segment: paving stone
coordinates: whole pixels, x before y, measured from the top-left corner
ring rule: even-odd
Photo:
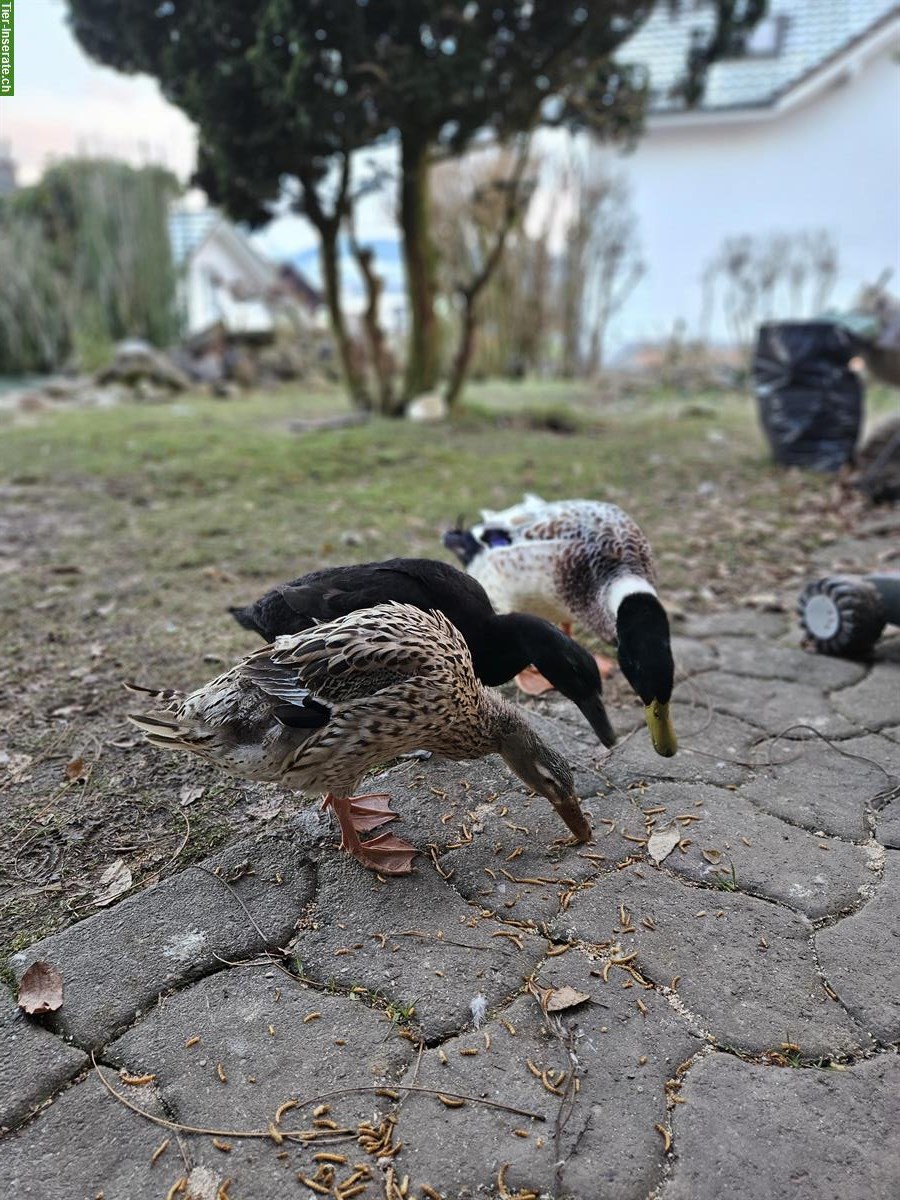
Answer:
[[[853,738],[841,743],[841,749],[871,761],[882,770],[886,791],[900,780],[900,726],[885,727],[879,732]]]
[[[891,626],[889,630],[885,632],[873,650],[872,659],[877,664],[883,663],[887,664],[900,665],[900,633]]]
[[[712,668],[717,665],[719,657],[717,644],[708,640],[703,640],[673,633],[671,643],[676,669],[676,677],[686,677]]]
[[[832,702],[818,687],[775,679],[740,676],[720,671],[710,671],[695,682],[708,696],[714,709],[758,726],[770,734],[780,734],[793,739],[815,736],[797,727],[805,724],[827,737],[846,737],[860,731],[859,726],[835,709],[839,698],[847,693],[838,693]]]
[[[595,838],[586,845],[574,845],[564,829],[560,832],[558,819],[538,798],[501,818],[497,813],[469,828],[473,840],[447,852],[441,859],[442,869],[453,872],[452,885],[470,900],[508,920],[545,922],[556,916],[563,895],[602,866],[611,866],[637,853],[644,823],[637,803],[625,791],[581,802],[592,824]]]
[[[699,638],[729,636],[757,637],[774,639],[783,636],[793,624],[793,617],[788,614],[763,611],[752,608],[740,608],[721,612],[688,616],[679,626],[679,632],[691,637]]]
[[[595,943],[613,941],[626,952],[638,951],[636,966],[649,979],[665,986],[678,976],[677,996],[719,1043],[758,1053],[788,1041],[796,1042],[809,1055],[849,1053],[868,1043],[863,1034],[824,990],[810,944],[811,925],[805,918],[780,906],[745,895],[691,887],[650,866],[600,874],[591,888],[578,892],[554,926],[561,936]],[[626,933],[621,922],[621,905],[625,905],[634,929]],[[641,924],[648,917],[654,928]]]
[[[887,1053],[840,1071],[824,1069],[786,1069],[747,1063],[729,1055],[713,1054],[691,1067],[681,1094],[688,1103],[678,1106],[673,1116],[676,1157],[671,1176],[660,1190],[660,1200],[767,1200],[789,1196],[793,1200],[883,1200],[896,1195],[900,1169],[900,1144],[896,1136],[900,1103],[900,1059]]]
[[[289,838],[279,836],[239,843],[206,864],[210,870],[220,864],[225,878],[233,878],[232,890],[203,870],[192,868],[32,946],[9,960],[18,977],[37,958],[57,964],[65,979],[65,1004],[47,1022],[83,1047],[99,1046],[124,1028],[163,991],[221,966],[220,959],[236,959],[287,941],[313,892],[313,867]]]
[[[326,984],[334,981],[342,990],[358,985],[404,1007],[415,1005],[414,1022],[429,1040],[457,1032],[472,1022],[470,1001],[481,993],[493,1007],[517,991],[545,952],[546,938],[484,918],[433,870],[427,860],[420,860],[412,877],[393,878],[384,884],[348,856],[326,858],[321,864],[315,906],[289,949],[303,963],[304,973]]]
[[[88,1059],[84,1053],[43,1028],[40,1018],[27,1018],[4,989],[0,989],[0,1129],[13,1127],[23,1120],[32,1109],[50,1096],[87,1064]]]
[[[876,730],[896,725],[900,722],[900,664],[884,663],[875,665],[860,683],[836,693],[833,699],[834,706],[850,720],[866,730]]]
[[[417,1096],[402,1109],[397,1135],[405,1147],[396,1167],[410,1174],[411,1190],[417,1194],[424,1182],[450,1200],[494,1191],[501,1166],[509,1163],[504,1179],[510,1192],[526,1187],[551,1195],[593,1200],[600,1195],[625,1200],[644,1198],[663,1176],[663,1142],[654,1125],[665,1120],[665,1082],[697,1048],[699,1041],[658,993],[641,989],[623,990],[616,979],[604,984],[594,965],[576,950],[545,962],[540,978],[542,986],[573,986],[588,994],[591,1000],[548,1021],[531,995],[518,999],[501,1015],[515,1030],[514,1036],[500,1019],[491,1019],[484,1029],[443,1043],[444,1064],[436,1048],[425,1052],[417,1076],[422,1085],[487,1099],[545,1115],[545,1123],[474,1104],[449,1110],[433,1097]],[[538,1069],[571,1072],[570,1047],[577,1056],[581,1086],[562,1125],[558,1155],[553,1133],[558,1114],[566,1115],[570,1102],[547,1091],[526,1065],[529,1059]],[[635,1000],[640,997],[647,1013],[642,1013]]]
[[[883,846],[893,849],[900,849],[900,795],[888,803],[884,808],[879,811],[877,818],[876,835],[878,840]]]
[[[752,746],[761,736],[760,729],[698,703],[694,704],[678,703],[673,704],[673,719],[679,739],[679,750],[675,756],[666,759],[654,753],[646,728],[616,748],[604,764],[603,773],[607,780],[621,786],[643,779],[656,779],[714,783],[720,785],[741,783],[749,778]],[[702,685],[705,675],[687,682],[685,687],[695,684]]]
[[[890,564],[881,559],[881,554],[895,549],[895,541],[879,537],[855,536],[845,538],[822,548],[813,555],[813,561],[820,567],[822,574],[864,574],[877,569],[886,570],[890,569]]]
[[[653,754],[644,728],[607,754],[572,706],[553,698],[526,704],[539,731],[572,761],[596,840],[575,847],[547,801],[529,795],[496,755],[474,763],[402,762],[373,782],[395,796],[397,832],[422,848],[434,844],[446,882],[423,857],[411,878],[380,881],[334,849],[337,830],[313,808],[301,812],[284,834],[237,845],[220,858],[233,878],[246,860],[253,870],[232,883],[253,920],[226,887],[195,867],[15,956],[17,972],[38,956],[58,962],[67,980],[64,1010],[46,1022],[93,1047],[131,1027],[103,1052],[104,1061],[157,1075],[159,1088],[127,1088],[131,1101],[208,1128],[266,1130],[280,1104],[343,1088],[401,1081],[491,1098],[548,1115],[547,1124],[476,1105],[448,1109],[432,1096],[401,1092],[402,1102],[364,1092],[333,1097],[331,1117],[354,1132],[361,1119],[398,1118],[396,1172],[409,1174],[412,1195],[427,1183],[449,1199],[494,1191],[503,1162],[509,1190],[530,1186],[563,1200],[641,1200],[657,1188],[662,1200],[776,1196],[785,1178],[798,1181],[791,1195],[856,1197],[888,1195],[877,1158],[891,1137],[882,1115],[888,1085],[864,1062],[841,1073],[754,1067],[719,1053],[695,1063],[674,1116],[675,1156],[670,1178],[657,1124],[666,1123],[664,1084],[705,1035],[756,1054],[795,1041],[806,1058],[872,1050],[868,1030],[884,1042],[900,1038],[896,980],[900,854],[889,849],[883,881],[868,869],[871,819],[887,844],[900,817],[888,792],[900,779],[900,723],[840,741],[841,754],[821,741],[780,740],[705,703],[707,679],[742,696],[768,686],[834,692],[835,703],[867,683],[858,665],[799,654],[789,646],[789,618],[751,612],[730,616],[686,648],[697,674],[679,682],[674,709],[682,750],[671,760]],[[186,1171],[174,1142],[154,1167],[148,1160],[166,1133],[116,1104],[90,1073],[0,1143],[0,1195],[55,1199],[159,1200]],[[313,1176],[313,1153],[330,1147],[367,1164],[378,1195],[385,1188],[378,1166],[350,1136],[326,1148],[233,1137],[227,1154],[199,1135],[186,1138],[191,1196],[213,1198],[228,1177],[233,1198],[312,1194],[296,1175]],[[78,1072],[85,1056],[34,1023],[0,1016],[0,1097],[15,1087],[16,1120]],[[702,816],[660,871],[642,861],[647,809],[662,806],[657,828],[679,811]],[[531,995],[513,996],[537,965],[540,984],[578,986],[592,998],[549,1025]],[[432,1045],[422,1056],[378,1007],[349,996],[354,983],[415,1009]],[[338,989],[335,994],[303,986],[269,965],[223,965],[290,940],[307,973]],[[568,1071],[573,1046],[583,1072],[574,1106],[546,1091],[523,1062]],[[613,722],[623,732],[643,726],[641,708],[620,678],[607,688]],[[741,887],[771,899],[710,889],[705,849],[719,849]],[[814,935],[808,919],[853,904],[866,881],[877,890],[865,907]],[[547,958],[545,938],[503,920],[549,923],[556,936],[589,945]],[[638,952],[636,976],[612,966],[604,983],[603,943]],[[876,1113],[871,1136],[850,1078],[871,1079]],[[472,1026],[470,1001],[478,992],[488,999],[490,1048]],[[310,1128],[308,1105],[284,1113],[283,1128]],[[861,1168],[843,1140],[845,1128],[868,1152]],[[675,994],[640,987],[640,975],[661,985],[680,975]],[[824,1078],[824,1101],[797,1091]],[[720,1061],[743,1074],[719,1083]],[[820,1149],[826,1131],[836,1131],[834,1154]],[[822,1191],[813,1190],[816,1158],[823,1160]],[[553,1133],[561,1110],[564,1117],[558,1152]],[[822,973],[843,1002],[828,999]],[[22,1087],[37,1062],[35,1087]]]
[[[812,835],[760,810],[741,792],[700,785],[653,784],[642,794],[643,807],[664,807],[666,812],[654,814],[655,828],[662,829],[681,813],[700,817],[681,832],[691,843],[684,852],[677,848],[665,860],[666,868],[685,878],[713,887],[729,883],[733,876],[742,892],[782,902],[814,920],[856,906],[862,889],[872,884],[869,850],[835,839]]]
[[[570,761],[575,771],[597,771],[608,758],[609,752],[592,733],[575,707],[555,693],[548,693],[536,700],[522,702],[521,707],[525,708],[541,734]],[[605,707],[614,730],[619,739],[644,724],[643,709],[641,703],[622,676],[618,674],[605,682],[603,694]],[[567,742],[560,742],[560,726],[564,726]]]
[[[384,1087],[399,1078],[415,1051],[384,1015],[357,1001],[308,989],[267,965],[226,969],[182,990],[106,1049],[106,1058],[133,1071],[154,1073],[166,1109],[185,1125],[225,1130],[267,1130],[280,1106],[290,1099],[303,1100],[341,1089]],[[238,1199],[306,1195],[295,1177],[298,1170],[310,1177],[316,1168],[312,1155],[330,1149],[347,1153],[353,1162],[366,1158],[352,1137],[335,1143],[322,1133],[323,1140],[311,1145],[276,1144],[269,1138],[246,1140],[223,1135],[222,1140],[233,1148],[226,1155],[206,1137],[187,1137],[190,1159],[222,1179],[231,1178],[231,1195]],[[368,1091],[332,1097],[329,1118],[356,1133],[359,1122],[390,1110],[392,1103]],[[279,1124],[284,1131],[312,1129],[314,1100],[285,1112]],[[200,1041],[188,1047],[184,1044],[196,1036]],[[227,1081],[220,1080],[219,1063]]]
[[[866,664],[814,653],[756,638],[742,637],[720,637],[714,642],[718,667],[721,671],[737,675],[790,681],[816,686],[825,691],[846,687],[863,679],[869,670]]]
[[[815,936],[821,969],[848,1010],[863,1028],[883,1042],[900,1041],[900,989],[897,985],[900,956],[900,852],[887,850],[883,876],[873,899],[855,914],[819,931]]]
[[[879,765],[868,739],[850,739],[833,747],[818,741],[810,745],[788,741],[770,742],[760,749],[761,766],[752,779],[742,786],[741,792],[765,810],[789,823],[814,832],[820,831],[841,838],[862,842],[870,836],[867,814],[872,803],[892,784],[892,779]],[[770,753],[774,761],[773,765],[764,765],[764,755]],[[867,752],[871,762],[855,756]]]
[[[111,1097],[93,1073],[57,1097],[54,1102],[16,1132],[0,1140],[0,1195],[18,1200],[90,1200],[101,1195],[106,1200],[161,1200],[185,1173],[174,1142],[154,1165],[149,1160],[167,1132],[131,1111]],[[150,1087],[129,1090],[139,1093],[141,1106],[159,1116],[164,1115]],[[128,1099],[138,1102],[135,1094]]]
[[[593,755],[595,769],[603,769],[611,757],[623,753],[626,736],[639,731],[641,740],[646,740],[649,747],[643,704],[621,674],[616,674],[604,685],[604,699],[609,717],[620,742],[610,750],[604,750],[596,740],[587,743],[586,750]],[[706,671],[715,668],[713,662],[702,670],[682,675],[677,663],[672,705],[673,716],[679,736],[681,727],[695,728],[706,716],[708,706],[701,685]],[[569,722],[571,705],[554,707],[551,714],[554,720]],[[698,720],[698,707],[703,714]]]

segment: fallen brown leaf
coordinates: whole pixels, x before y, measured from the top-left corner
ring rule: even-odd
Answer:
[[[29,1014],[34,1014],[55,1011],[61,1007],[63,1000],[63,977],[57,968],[44,960],[38,960],[26,970],[21,978],[17,1000],[19,1007]]]
[[[67,763],[65,769],[65,775],[67,780],[71,782],[76,782],[86,780],[89,769],[86,765],[82,756],[78,756]]]
[[[580,1005],[590,999],[590,995],[565,984],[562,988],[551,989],[545,1004],[541,1004],[547,1013],[561,1011]]]

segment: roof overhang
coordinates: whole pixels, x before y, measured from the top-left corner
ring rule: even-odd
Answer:
[[[895,10],[858,38],[791,83],[766,103],[685,111],[658,111],[648,113],[646,124],[647,132],[661,132],[685,128],[745,124],[776,120],[810,101],[823,92],[852,80],[867,61],[900,42],[900,11]]]
[[[278,281],[278,272],[276,266],[268,260],[225,218],[221,217],[207,232],[186,257],[185,262],[190,262],[207,243],[217,240],[223,243],[261,290],[275,286]]]

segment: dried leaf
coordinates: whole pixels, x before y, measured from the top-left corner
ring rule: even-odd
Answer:
[[[82,756],[78,756],[68,762],[65,768],[65,775],[67,780],[71,782],[79,782],[87,779],[89,770]]]
[[[18,996],[18,1005],[28,1014],[42,1013],[55,1011],[61,1007],[63,1000],[63,977],[56,967],[43,960],[38,960],[25,971],[20,982]]]
[[[206,787],[186,786],[181,787],[179,794],[180,806],[185,807],[193,803],[204,795]]]
[[[674,849],[681,839],[681,832],[675,824],[671,824],[663,829],[654,832],[650,837],[647,843],[647,849],[650,856],[658,866]]]
[[[132,872],[122,859],[118,859],[104,870],[98,882],[98,889],[93,902],[97,906],[107,906],[126,891],[130,889],[133,883]]]
[[[553,1012],[562,1011],[579,1005],[590,999],[590,995],[565,984],[562,988],[552,989],[543,1006],[546,1012]]]

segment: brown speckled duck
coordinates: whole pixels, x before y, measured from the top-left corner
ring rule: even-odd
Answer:
[[[675,677],[668,621],[657,594],[652,553],[646,537],[631,516],[613,504],[584,500],[549,502],[527,494],[521,504],[496,512],[484,510],[481,522],[468,529],[451,530],[444,535],[444,544],[458,556],[468,571],[482,584],[498,611],[523,610],[564,624],[576,620],[606,642],[617,645],[620,669],[644,703],[646,721],[656,753],[669,757],[677,751],[677,740],[668,710]]]
[[[293,635],[278,638],[190,695],[151,692],[164,706],[130,717],[154,745],[199,754],[236,776],[275,782],[308,794],[324,794],[324,804],[335,812],[342,832],[341,846],[367,867],[389,875],[410,873],[415,847],[388,833],[363,841],[359,834],[379,827],[395,817],[384,794],[355,795],[362,777],[389,759],[415,749],[429,749],[451,759],[474,759],[496,751],[527,786],[546,797],[579,841],[590,838],[590,827],[576,800],[571,767],[539,737],[517,709],[476,681],[466,641],[442,614],[394,603],[361,610]]]

